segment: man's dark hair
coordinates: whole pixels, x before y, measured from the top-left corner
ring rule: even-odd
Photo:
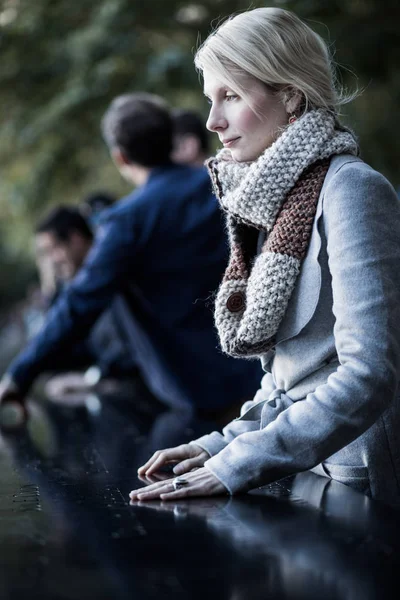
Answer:
[[[141,93],[132,93],[115,98],[106,112],[102,120],[101,127],[103,136],[109,148],[118,148],[129,162],[136,163],[145,167],[153,167],[160,166],[169,162],[173,143],[173,124],[170,112],[164,101],[156,95]]]
[[[115,201],[115,197],[106,192],[100,191],[98,192],[93,192],[84,197],[82,203],[85,207],[86,206],[93,211],[99,211],[109,207],[113,205]]]
[[[68,241],[72,232],[77,232],[90,242],[93,238],[93,233],[87,221],[82,215],[78,209],[71,207],[62,205],[51,210],[49,214],[40,221],[37,226],[35,232],[36,234],[43,233],[52,233],[55,237],[61,241]]]
[[[198,138],[202,150],[205,154],[209,152],[209,136],[208,131],[206,128],[204,120],[201,115],[193,111],[185,109],[174,109],[172,114],[174,125],[174,133],[177,135],[184,135],[191,134]]]

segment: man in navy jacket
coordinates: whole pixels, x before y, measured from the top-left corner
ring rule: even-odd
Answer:
[[[52,308],[42,330],[12,364],[1,385],[0,400],[5,399],[11,390],[25,395],[36,377],[43,371],[51,369],[53,358],[67,352],[72,344],[85,337],[100,314],[109,306],[117,293],[125,296],[131,311],[128,330],[134,356],[144,379],[154,394],[169,405],[194,405],[199,413],[228,421],[241,402],[252,397],[258,385],[261,374],[258,362],[231,359],[221,353],[213,323],[213,295],[221,280],[227,261],[227,245],[222,218],[205,169],[173,164],[169,158],[172,150],[173,124],[170,112],[159,97],[146,94],[128,94],[115,99],[102,120],[102,131],[114,161],[123,176],[136,185],[135,191],[106,210],[91,250],[82,268]]]

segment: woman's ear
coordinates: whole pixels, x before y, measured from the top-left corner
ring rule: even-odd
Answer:
[[[302,95],[300,91],[294,88],[286,88],[283,94],[283,100],[286,111],[288,115],[295,114],[300,107],[302,100]]]

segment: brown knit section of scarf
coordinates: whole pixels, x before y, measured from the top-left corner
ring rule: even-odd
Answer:
[[[302,260],[306,254],[313,225],[316,207],[325,177],[329,167],[330,159],[326,159],[315,163],[309,167],[295,184],[283,205],[272,231],[263,246],[262,252],[273,252],[287,255]]]
[[[250,227],[241,223],[231,223],[232,247],[229,264],[225,272],[223,279],[224,281],[231,280],[239,280],[248,279],[253,260],[257,253],[257,245],[259,232],[254,227]]]
[[[208,170],[213,186],[214,192],[218,200],[221,200],[223,196],[223,192],[221,183],[219,179],[218,168],[217,166],[218,162],[215,158],[211,158],[205,161],[205,165]]]
[[[264,244],[261,251],[285,254],[302,260],[306,254],[312,229],[318,199],[331,159],[327,159],[315,163],[308,168],[296,183],[288,195],[279,213],[273,229]],[[259,231],[237,215],[231,216],[230,227],[233,237],[229,264],[224,274],[223,281],[248,279],[253,260],[256,254]]]
[[[276,339],[275,336],[260,342],[255,343],[251,343],[242,341],[238,342],[235,346],[235,354],[242,357],[246,355],[253,354],[253,355],[260,354],[258,355],[264,354],[274,347],[276,343]]]
[[[229,264],[225,272],[223,277],[223,281],[234,280],[240,280],[248,278],[248,273],[242,251],[240,245],[233,245],[231,250],[231,254]]]

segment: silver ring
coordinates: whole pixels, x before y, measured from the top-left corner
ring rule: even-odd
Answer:
[[[175,478],[174,478],[172,483],[175,491],[182,488],[183,487],[187,486],[189,483],[190,482],[186,479],[182,477],[177,477]]]

